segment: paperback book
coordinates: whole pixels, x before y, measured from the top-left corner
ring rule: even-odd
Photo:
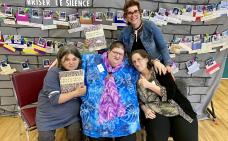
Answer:
[[[67,93],[73,91],[78,87],[81,85],[84,85],[84,74],[82,69],[78,69],[80,70],[67,71],[63,71],[59,72],[60,85],[61,89],[61,93]]]
[[[102,25],[99,24],[99,25],[86,26],[84,30],[86,39],[88,44],[88,47],[89,51],[94,51],[103,49],[107,47],[106,45],[106,41],[103,28]]]

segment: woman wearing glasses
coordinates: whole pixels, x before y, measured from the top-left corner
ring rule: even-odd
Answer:
[[[139,2],[135,0],[130,0],[125,3],[123,10],[124,10],[124,17],[126,20],[128,24],[128,26],[122,30],[119,39],[121,41],[125,44],[127,53],[129,54],[135,50],[140,49],[146,50],[146,51],[149,55],[149,57],[153,63],[155,67],[156,72],[162,73],[166,73],[166,71],[171,72],[171,69],[172,61],[169,55],[168,47],[161,32],[158,28],[153,22],[149,21],[143,21],[141,18],[141,11]],[[159,62],[161,61],[162,63]]]
[[[136,136],[135,132],[140,130],[139,117],[139,109],[138,100],[136,92],[136,84],[138,73],[128,62],[124,57],[125,55],[123,42],[116,41],[111,44],[110,50],[102,54],[92,54],[83,56],[83,67],[85,71],[85,83],[87,87],[87,91],[85,95],[81,97],[82,101],[80,113],[82,119],[83,131],[85,135],[89,137],[90,141],[113,141],[113,137],[117,141],[136,141]]]

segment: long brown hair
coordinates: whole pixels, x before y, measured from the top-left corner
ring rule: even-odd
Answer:
[[[137,49],[139,50],[135,50],[132,52],[130,58],[131,56],[131,63],[132,61],[132,56],[137,53],[143,58],[147,58],[148,60],[147,67],[150,71],[151,70],[153,65],[152,64],[149,58],[149,55],[148,54],[145,50],[141,49]]]

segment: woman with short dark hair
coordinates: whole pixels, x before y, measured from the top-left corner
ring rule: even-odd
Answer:
[[[61,92],[59,76],[59,72],[75,70],[81,68],[81,56],[79,52],[75,47],[69,46],[65,46],[60,48],[57,54],[58,67],[53,67],[50,69],[45,77],[43,87],[39,95],[36,116],[36,123],[38,131],[38,141],[55,141],[55,132],[57,128],[66,128],[67,132],[67,137],[69,141],[81,141],[81,121],[79,112],[80,108],[80,104],[81,102],[79,97],[85,94],[86,90],[86,86],[81,86],[77,88],[71,92],[63,93]]]
[[[154,64],[156,72],[163,73],[165,75],[166,71],[171,72],[171,69],[172,61],[169,55],[169,52],[167,43],[164,38],[161,31],[159,29],[152,21],[143,21],[141,18],[141,11],[140,4],[138,0],[126,0],[123,10],[124,12],[124,17],[128,25],[128,26],[123,29],[120,34],[119,40],[123,42],[125,45],[126,50],[129,56],[134,50],[141,49],[145,50],[149,55],[149,60]]]
[[[80,112],[82,120],[83,130],[84,134],[89,137],[90,141],[113,141],[113,137],[117,141],[136,141],[136,132],[140,130],[139,117],[139,109],[138,100],[136,92],[136,84],[138,73],[129,63],[125,57],[124,44],[120,41],[114,41],[108,51],[101,54],[91,54],[83,56],[83,68],[85,71],[85,82],[87,87],[87,91],[85,96],[81,97],[82,103]]]

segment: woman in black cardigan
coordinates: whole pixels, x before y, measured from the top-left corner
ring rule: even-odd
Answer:
[[[145,117],[146,118],[144,122],[147,135],[147,141],[167,141],[171,133],[171,135],[175,141],[198,141],[198,124],[196,114],[187,98],[182,95],[180,91],[177,87],[170,73],[159,75],[155,74],[154,69],[149,60],[148,55],[145,51],[140,49],[133,52],[131,56],[131,60],[134,66],[140,73],[140,77],[137,84],[137,87],[140,103],[141,108],[144,113]]]

